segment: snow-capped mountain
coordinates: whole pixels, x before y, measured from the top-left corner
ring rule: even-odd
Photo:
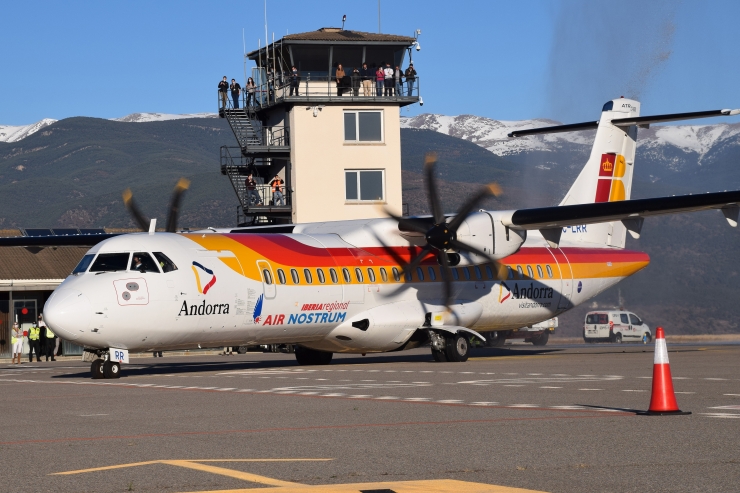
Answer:
[[[592,131],[550,134],[510,139],[507,134],[516,130],[561,124],[553,120],[538,119],[515,121],[500,121],[472,115],[449,116],[433,114],[423,114],[413,117],[402,118],[401,127],[432,130],[473,142],[500,156],[512,155],[533,151],[557,151],[567,144],[590,147],[594,135]],[[638,133],[638,147],[648,154],[662,153],[666,149],[675,149],[696,157],[699,164],[709,151],[724,143],[740,144],[740,123],[730,124],[672,126],[654,126],[649,129],[640,129]]]
[[[33,124],[16,126],[12,125],[0,125],[0,142],[17,142],[47,126],[56,122],[58,120],[45,118]],[[190,118],[215,118],[219,116],[215,113],[172,114],[158,113],[134,113],[121,117],[110,120],[124,122],[151,122]]]
[[[21,140],[43,128],[56,122],[58,120],[50,119],[42,119],[41,121],[28,125],[15,126],[7,125],[0,125],[0,142],[15,142]]]

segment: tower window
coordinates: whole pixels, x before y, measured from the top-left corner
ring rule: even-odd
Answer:
[[[345,170],[346,190],[346,201],[384,201],[384,170]]]
[[[383,142],[382,111],[344,111],[344,140],[347,142]]]

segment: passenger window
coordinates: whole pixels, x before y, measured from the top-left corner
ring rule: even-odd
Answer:
[[[359,268],[355,268],[355,272],[357,280],[359,283],[363,283],[364,282],[363,277],[362,270]]]
[[[161,268],[162,272],[166,273],[178,270],[176,265],[162,252],[154,252],[153,254],[159,264]]]
[[[406,272],[405,271],[404,276],[406,282],[410,282],[413,281],[412,273],[410,272]]]
[[[432,281],[436,280],[436,274],[434,268],[431,266],[429,266],[428,269],[429,276]]]
[[[392,270],[393,277],[396,282],[400,282],[400,278],[401,278],[399,270],[395,267],[393,267]]]
[[[158,273],[160,272],[157,265],[149,254],[145,252],[135,252],[132,257],[130,265],[129,270],[133,271],[137,271],[143,273],[147,272]]]
[[[326,280],[325,277],[324,273],[322,269],[317,269],[317,275],[318,279],[321,284],[324,284]]]
[[[453,276],[454,280],[459,280],[459,272],[457,268],[453,268],[452,271]]]
[[[461,268],[461,269],[466,280],[470,280],[471,278],[470,272],[469,271],[467,267],[466,267]]]
[[[294,285],[295,284],[299,284],[301,282],[300,281],[298,273],[296,269],[291,269],[291,277]]]
[[[277,272],[278,276],[278,280],[280,284],[286,284],[286,277],[284,272],[282,269],[278,269]]]
[[[547,273],[549,277],[549,278],[553,278],[553,272],[550,266],[548,264],[546,267]]]
[[[338,283],[338,276],[335,270],[336,269],[330,268],[330,271],[329,269],[331,279],[334,284]]]
[[[388,276],[385,268],[380,268],[380,272],[381,278],[383,282],[388,282]]]
[[[75,274],[84,273],[90,265],[96,254],[89,254],[84,256],[75,268],[71,274]]]
[[[517,270],[519,278],[520,279],[524,279],[524,275],[522,267],[519,265],[517,266]]]
[[[417,267],[417,276],[419,280],[420,281],[424,281],[424,275],[423,271],[421,267]]]
[[[488,279],[494,279],[493,271],[492,270],[491,266],[488,266],[488,264],[485,268]]]
[[[374,272],[372,268],[367,268],[368,276],[369,280],[371,283],[375,283],[376,279],[375,273]]]
[[[528,276],[530,279],[534,279],[534,275],[532,267],[529,265],[527,265],[527,270]]]
[[[512,280],[514,279],[514,274],[513,269],[509,266],[507,266],[507,279]]]
[[[627,314],[620,314],[621,323],[625,324],[629,324],[629,320]]]
[[[273,283],[271,273],[269,269],[263,269],[263,279],[265,283],[265,284],[270,285]]]
[[[345,283],[350,284],[351,282],[351,278],[349,270],[350,269],[344,268],[342,270],[344,281]]]
[[[480,266],[474,266],[475,274],[477,279],[482,279],[482,273],[479,267]]]
[[[642,325],[642,321],[636,316],[633,314],[629,314],[629,317],[631,324],[636,325]]]
[[[312,274],[310,270],[308,269],[304,269],[304,276],[307,284],[312,284]]]
[[[536,266],[538,277],[539,278],[543,278],[544,276],[542,268],[540,265],[538,265]]]

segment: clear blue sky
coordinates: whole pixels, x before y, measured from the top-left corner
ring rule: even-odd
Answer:
[[[602,103],[609,98],[639,94],[644,114],[740,107],[740,30],[735,26],[740,16],[740,1],[597,0],[581,1],[428,1],[404,2],[381,0],[381,32],[410,35],[419,27],[422,52],[413,54],[420,76],[425,106],[411,108],[403,114],[430,112],[453,115],[468,113],[499,119],[552,118],[568,123],[596,118]],[[190,1],[48,1],[24,2],[0,0],[0,46],[2,50],[0,124],[28,124],[45,117],[59,119],[72,116],[117,117],[136,112],[194,113],[216,111],[215,87],[222,75],[243,79],[242,32],[245,28],[247,49],[256,49],[259,38],[265,39],[263,1],[220,2]],[[378,0],[267,0],[269,36],[308,31],[325,26],[340,26],[343,13],[347,15],[346,29],[376,32],[378,27]]]

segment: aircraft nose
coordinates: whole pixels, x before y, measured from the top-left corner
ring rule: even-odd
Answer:
[[[55,291],[45,304],[43,315],[44,320],[56,334],[67,340],[73,340],[78,338],[82,333],[87,331],[90,321],[92,313],[92,307],[88,298],[81,292],[75,289],[67,288],[63,288]]]

